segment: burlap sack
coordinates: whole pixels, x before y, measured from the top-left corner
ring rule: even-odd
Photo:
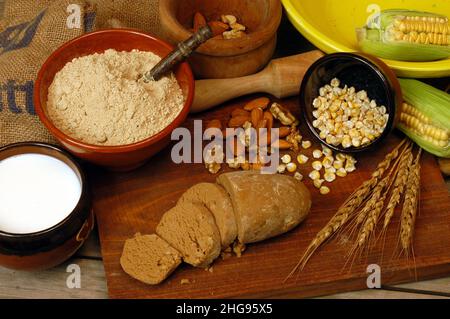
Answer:
[[[65,42],[97,27],[102,28],[115,26],[111,21],[119,21],[121,26],[137,28],[150,33],[159,35],[158,0],[117,1],[105,0],[0,0],[0,146],[21,141],[39,141],[53,143],[57,143],[40,122],[34,110],[33,100],[33,87],[36,76],[42,64],[53,51]],[[81,9],[81,29],[68,29],[67,24],[68,14],[67,9],[69,4],[79,5]]]
[[[98,28],[123,27],[135,28],[161,37],[161,31],[159,17],[158,0],[85,0],[90,4],[94,5],[96,13],[96,23]],[[118,20],[121,24],[116,24]]]
[[[82,1],[72,0],[51,1],[47,0],[34,1],[24,0],[6,0],[3,4],[0,20],[0,92],[1,96],[0,105],[0,146],[18,141],[34,141],[55,142],[36,116],[33,104],[33,86],[36,75],[46,58],[58,47],[65,42],[85,32],[84,26],[79,29],[68,29],[67,24],[67,8],[69,4],[78,4],[82,11],[81,17],[84,17],[84,8],[86,4]]]

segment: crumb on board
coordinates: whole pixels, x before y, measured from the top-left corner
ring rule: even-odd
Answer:
[[[184,278],[180,280],[180,284],[182,285],[186,285],[191,283],[191,281],[189,279],[185,278]]]

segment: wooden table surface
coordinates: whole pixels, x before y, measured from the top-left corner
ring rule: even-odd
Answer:
[[[97,232],[95,231],[81,249],[77,252],[75,256],[62,265],[46,271],[29,273],[10,270],[0,267],[0,298],[108,298],[107,286]],[[450,298],[450,277],[440,279],[416,282],[392,286],[384,286],[380,289],[370,289],[321,297],[338,299],[353,298]],[[286,56],[313,49],[312,45],[302,38],[284,18],[279,33],[279,43],[276,56]],[[67,287],[67,281],[71,273],[67,271],[68,266],[73,264],[79,265],[81,272],[81,287],[71,289]],[[450,178],[447,178],[447,185],[450,193]]]
[[[86,243],[74,257],[62,265],[50,270],[32,273],[13,271],[0,267],[0,298],[108,298],[107,291],[107,287],[100,249],[98,241],[98,236],[95,231],[90,237]],[[382,289],[375,289],[358,291],[339,294],[323,297],[340,299],[347,298],[450,298],[450,277],[439,279],[392,286],[383,286]],[[81,273],[81,289],[71,289],[67,288],[66,282],[71,273],[67,272],[67,267],[72,264],[76,264],[80,267]],[[450,193],[450,178],[447,178],[447,185]]]

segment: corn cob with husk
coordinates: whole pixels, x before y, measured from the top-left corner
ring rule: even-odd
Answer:
[[[397,127],[421,147],[425,150],[439,157],[450,158],[450,95],[431,86],[416,80],[408,79],[399,79],[403,94],[404,101],[400,116],[400,120]]]
[[[389,59],[407,61],[428,61],[444,59],[450,56],[450,26],[448,17],[436,14],[424,12],[405,10],[385,10],[371,19],[365,27],[357,29],[357,35],[359,44],[362,51],[384,58]]]

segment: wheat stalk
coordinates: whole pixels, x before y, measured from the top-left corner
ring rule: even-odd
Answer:
[[[402,248],[406,253],[408,255],[412,248],[414,229],[418,206],[420,186],[420,164],[421,148],[416,157],[413,165],[410,171],[407,182],[409,186],[406,190],[405,195],[401,216],[400,235],[400,240]]]
[[[375,188],[372,196],[363,209],[366,211],[367,217],[361,229],[355,244],[358,247],[362,247],[366,242],[369,237],[374,230],[381,212],[384,205],[384,201],[386,197],[386,192],[382,192],[388,185],[391,176],[389,175],[382,180]]]
[[[385,231],[393,216],[395,209],[400,202],[403,192],[408,180],[408,175],[410,167],[412,163],[413,159],[412,149],[408,148],[405,153],[402,160],[399,165],[398,173],[395,179],[394,186],[392,193],[387,205],[385,214],[384,219],[383,228]]]
[[[303,255],[286,278],[285,281],[291,277],[299,268],[303,269],[313,254],[322,244],[333,236],[344,225],[353,217],[354,217],[355,211],[361,205],[371,192],[390,165],[392,161],[398,157],[400,148],[402,147],[406,140],[405,138],[396,148],[386,155],[383,161],[378,164],[376,169],[372,174],[370,179],[362,183],[349,197],[325,226],[319,231],[311,242]]]

